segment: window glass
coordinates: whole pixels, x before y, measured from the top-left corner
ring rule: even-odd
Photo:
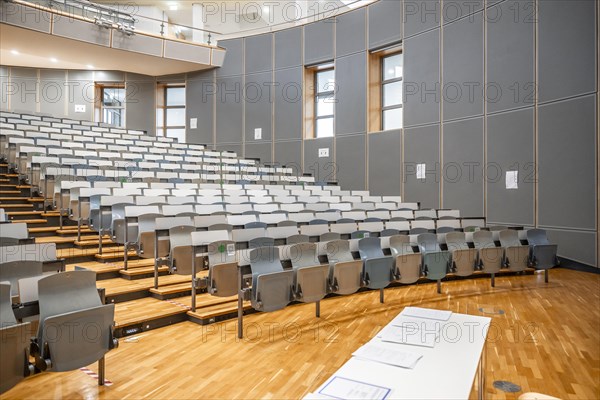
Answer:
[[[327,92],[331,92],[335,90],[335,70],[326,70],[317,72],[317,85],[316,92],[319,93]]]
[[[185,126],[185,108],[168,108],[166,116],[167,120],[166,121],[166,127],[177,126]]]
[[[317,119],[316,126],[316,138],[333,137],[334,135],[334,121],[333,117],[331,118],[327,118]]]
[[[403,56],[401,53],[383,58],[383,80],[385,81],[395,79],[402,78],[403,72]]]
[[[167,87],[166,106],[185,106],[185,87]]]
[[[402,108],[394,108],[396,109],[385,110],[383,113],[383,130],[401,129],[403,126],[403,119]]]
[[[403,81],[395,81],[397,82],[388,83],[383,86],[383,107],[387,107],[402,104],[402,89]]]

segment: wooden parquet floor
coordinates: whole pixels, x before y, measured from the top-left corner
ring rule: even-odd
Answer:
[[[381,305],[376,291],[326,299],[321,304],[321,319],[314,318],[314,305],[296,305],[274,313],[249,315],[244,318],[246,339],[236,340],[236,320],[203,326],[187,322],[141,334],[121,341],[119,348],[109,353],[106,360],[107,378],[114,384],[97,388],[96,381],[80,371],[43,374],[29,378],[3,395],[2,399],[226,399],[297,399],[316,389],[350,357],[351,353],[371,338],[407,305],[417,305],[476,315],[484,314],[493,318],[487,344],[486,399],[515,399],[523,392],[535,391],[566,399],[600,399],[600,275],[561,269],[550,272],[550,283],[545,285],[542,274],[502,277],[497,278],[495,288],[491,288],[489,279],[470,279],[443,283],[443,295],[437,295],[434,283],[386,289],[386,303]],[[505,380],[521,385],[521,393],[504,393],[492,387],[495,380]],[[89,367],[96,372],[97,365]]]

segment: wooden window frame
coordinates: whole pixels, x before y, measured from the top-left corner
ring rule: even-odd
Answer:
[[[333,114],[324,116],[317,116],[317,112],[316,112],[318,100],[321,97],[332,96],[335,102],[335,89],[327,92],[318,92],[317,85],[317,74],[328,71],[334,71],[335,75],[335,65],[332,63],[328,63],[306,67],[304,71],[304,139],[314,139],[318,138],[317,133],[317,121],[320,119],[333,119],[334,129],[333,138],[335,135],[335,107]]]
[[[167,100],[168,89],[173,88],[182,88],[186,89],[185,83],[169,84],[165,84],[159,83],[157,86],[157,114],[158,112],[162,113],[162,126],[158,126],[155,128],[162,130],[162,136],[167,138],[167,129],[187,129],[186,125],[181,126],[169,125],[168,126],[167,115],[169,109],[181,109],[185,110],[188,104],[173,106],[169,106]],[[185,119],[184,117],[184,122],[188,122]]]
[[[369,64],[368,73],[369,77],[368,92],[368,109],[367,113],[368,121],[368,133],[383,132],[383,113],[387,110],[403,108],[403,103],[399,105],[393,106],[383,107],[384,85],[401,81],[403,81],[403,77],[385,81],[383,80],[384,72],[383,70],[385,58],[404,53],[401,46],[396,46],[370,53],[369,58]]]
[[[127,119],[127,109],[126,105],[127,103],[126,99],[127,95],[125,83],[109,83],[95,82],[95,89],[97,94],[95,101],[95,120],[99,122],[108,123],[104,119],[104,109],[115,109],[123,110],[122,119],[122,125],[115,127],[121,128],[125,128]],[[104,99],[104,89],[123,89],[125,92],[124,100],[122,107],[105,107],[103,99]]]

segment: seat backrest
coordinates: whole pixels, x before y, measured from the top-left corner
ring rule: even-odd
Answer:
[[[250,263],[253,277],[267,273],[284,271],[279,258],[279,252],[277,248],[270,246],[264,246],[252,250],[250,253]]]
[[[350,250],[350,243],[346,240],[334,240],[327,243],[327,257],[330,264],[342,262],[355,261]]]
[[[11,261],[13,262],[1,263],[0,266],[0,282],[10,282],[12,294],[14,296],[18,295],[18,283],[19,279],[39,276],[43,274],[43,263],[39,261]]]
[[[12,223],[8,224],[2,224],[0,229],[1,231],[1,235],[0,239],[7,238],[13,238],[19,240],[28,238],[28,231],[26,223]]]
[[[424,234],[428,233],[428,230],[424,228],[411,228],[409,232],[410,235],[417,235]]]
[[[176,248],[182,246],[191,246],[192,241],[191,238],[191,234],[196,231],[195,226],[184,225],[176,226],[169,229],[169,235],[170,245],[171,251]]]
[[[4,328],[11,325],[15,325],[17,322],[12,308],[11,289],[11,283],[6,282],[2,282],[0,285],[0,327]]]
[[[531,229],[527,231],[527,238],[529,245],[534,245],[532,246],[541,245],[546,245],[550,244],[549,240],[548,240],[546,231],[542,229]]]
[[[465,234],[462,232],[450,232],[446,234],[446,243],[449,251],[456,250],[463,250],[469,248],[465,238]]]
[[[208,247],[208,255],[209,265],[211,266],[228,263],[235,262],[236,260],[235,242],[228,240],[217,240],[217,241],[210,243]]]
[[[192,246],[207,246],[211,243],[218,241],[228,241],[231,239],[227,230],[220,230],[218,231],[195,231],[191,233],[191,242]]]
[[[493,236],[492,232],[484,230],[481,230],[473,232],[473,241],[476,249],[479,249],[492,247],[496,247],[495,242],[494,244]]]
[[[361,259],[365,260],[384,257],[385,256],[381,247],[381,243],[380,238],[376,237],[368,237],[361,239],[358,243],[359,251]]]
[[[499,236],[502,247],[508,247],[521,246],[521,244],[518,237],[518,232],[515,230],[506,229],[501,231],[500,230]]]
[[[430,233],[423,233],[418,235],[417,240],[418,245],[420,249],[421,253],[437,252],[441,250],[437,240],[437,235]]]
[[[44,327],[45,318],[82,310],[102,306],[96,285],[96,273],[93,271],[71,271],[50,275],[38,281],[38,286],[40,313],[40,324],[37,337],[41,337]]]
[[[294,244],[290,249],[290,258],[294,269],[313,266],[320,265],[317,255],[317,247],[316,243],[310,243],[307,242],[303,243]]]
[[[289,245],[304,243],[306,243],[310,242],[310,238],[306,235],[296,234],[290,236],[286,238],[286,244]]]
[[[410,239],[408,235],[396,235],[391,237],[390,237],[389,241],[391,253],[395,257],[407,254],[414,254],[414,251],[410,243]]]

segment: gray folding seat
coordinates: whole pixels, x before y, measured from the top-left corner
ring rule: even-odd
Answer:
[[[312,302],[316,302],[316,316],[320,317],[320,301],[327,295],[328,291],[329,266],[320,264],[317,254],[317,247],[315,243],[299,243],[291,246],[291,260],[294,273],[294,288],[296,300],[307,303]]]
[[[427,279],[437,281],[437,289],[438,293],[441,293],[441,281],[446,275],[449,267],[451,256],[448,251],[442,251],[437,241],[436,235],[431,233],[418,234],[417,241],[422,257],[422,270]]]
[[[164,216],[160,214],[146,214],[138,217],[138,237],[137,241],[138,245],[136,249],[139,257],[144,258],[165,257],[169,251],[169,244],[168,240],[160,240],[158,244],[159,245],[158,252],[155,251],[156,238],[156,234],[155,230],[156,226],[156,219]]]
[[[40,261],[35,261],[24,260],[20,261],[15,261],[0,263],[0,282],[6,282],[10,283],[12,297],[18,296],[18,283],[20,279],[41,276],[43,273],[43,263]]]
[[[27,223],[11,223],[9,224],[2,224],[1,229],[0,246],[12,246],[14,245],[25,244],[30,241],[28,232]]]
[[[412,284],[417,282],[421,275],[421,255],[414,252],[413,248],[410,244],[410,241],[408,235],[396,235],[389,238],[389,243],[392,255],[395,259],[395,264],[396,268],[395,275],[395,280],[403,284]]]
[[[236,295],[239,289],[238,274],[238,264],[236,256],[235,242],[227,240],[220,240],[209,244],[208,249],[209,274],[207,280],[207,288],[209,293],[214,296],[223,297],[228,297]]]
[[[530,265],[536,269],[545,271],[545,281],[548,282],[548,269],[552,268],[560,264],[557,254],[557,245],[550,243],[547,237],[546,231],[541,229],[532,229],[527,231],[527,238],[530,248]]]
[[[477,256],[478,252],[477,249],[469,248],[465,238],[465,234],[462,232],[450,232],[446,234],[446,244],[452,256],[452,269],[455,274],[459,276],[469,276],[473,274],[477,263]]]
[[[56,372],[69,371],[85,367],[94,362],[99,361],[98,385],[104,385],[104,355],[119,344],[113,336],[114,322],[114,304],[102,305],[96,286],[96,273],[92,271],[73,271],[51,275],[39,280],[38,284],[39,290],[40,320],[37,341],[37,346],[32,346],[36,351],[32,352],[35,357],[37,368],[43,371],[47,370]],[[91,339],[87,330],[91,324],[96,327],[97,337]]]
[[[327,233],[320,235],[317,242],[316,241],[317,247],[317,255],[320,257],[326,257],[327,255],[327,246],[328,242],[334,241],[337,240],[341,240],[341,236],[337,233],[327,232]]]
[[[214,231],[227,230],[228,232],[232,232],[233,230],[233,226],[229,224],[222,224],[218,223],[220,224],[215,224],[208,226],[208,230],[210,231]]]
[[[346,295],[357,292],[363,285],[363,261],[354,259],[350,250],[348,241],[344,240],[332,240],[327,243],[327,256],[330,267],[329,269],[330,291],[337,294]]]
[[[303,243],[309,243],[310,241],[310,237],[306,235],[296,234],[298,235],[289,236],[286,240],[286,244],[289,245],[293,245]]]
[[[452,227],[437,227],[436,232],[438,243],[442,244],[446,243],[446,236],[448,233],[455,232],[455,229]]]
[[[395,266],[394,259],[390,256],[385,256],[381,247],[380,237],[368,237],[360,240],[358,244],[360,256],[363,261],[363,279],[365,286],[371,289],[380,289],[380,302],[384,302],[384,288],[390,284],[394,278],[394,272]]]
[[[17,322],[12,308],[11,293],[11,285],[6,283],[0,283],[0,355],[0,394],[9,390],[21,381],[32,372],[28,362],[29,355],[28,352],[30,332],[30,323],[17,324]]]
[[[191,234],[197,230],[194,226],[183,225],[170,228],[169,232],[170,252],[169,256],[170,260],[169,264],[170,272],[180,275],[191,275],[192,263],[192,259]],[[197,265],[201,265],[202,259],[198,257],[196,259]]]
[[[293,270],[284,270],[279,259],[279,254],[277,249],[273,247],[261,247],[251,251],[250,256],[251,261],[252,279],[251,306],[258,311],[270,312],[285,308],[291,301],[295,300],[293,287],[294,285],[294,274]]]
[[[526,270],[529,266],[529,246],[522,245],[518,237],[518,231],[506,229],[499,232],[499,239],[504,251],[503,265],[513,272],[520,272]]]
[[[481,230],[473,232],[473,240],[475,248],[478,250],[478,265],[482,272],[491,274],[491,286],[495,287],[495,274],[499,272],[503,265],[503,253],[504,251],[502,247],[496,247],[492,233],[488,231]]]

